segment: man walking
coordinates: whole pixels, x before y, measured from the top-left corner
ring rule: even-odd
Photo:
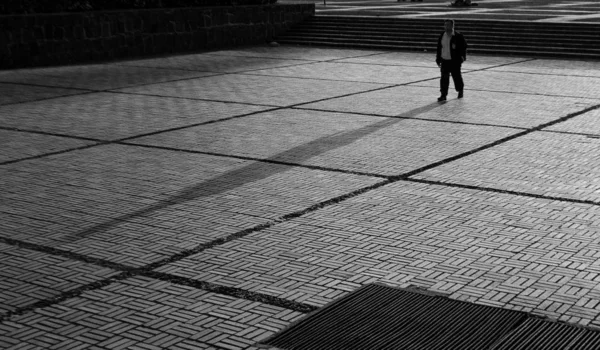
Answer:
[[[445,20],[444,24],[445,30],[438,38],[437,48],[436,63],[441,69],[441,76],[440,85],[441,95],[437,101],[445,101],[448,92],[450,75],[452,75],[454,86],[458,94],[458,98],[463,98],[464,92],[464,84],[461,73],[461,65],[466,59],[467,43],[463,35],[459,32],[454,30],[454,20]]]

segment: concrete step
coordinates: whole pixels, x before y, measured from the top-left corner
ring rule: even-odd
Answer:
[[[549,23],[467,20],[461,21],[456,27],[467,36],[470,52],[528,56],[546,56],[550,57],[598,59],[600,55],[600,49],[597,44],[600,40],[600,27],[588,24],[564,23]],[[300,45],[323,45],[365,48],[373,48],[403,50],[434,50],[437,38],[442,31],[443,19],[400,19],[341,16],[314,16],[299,24],[277,39],[281,43]]]

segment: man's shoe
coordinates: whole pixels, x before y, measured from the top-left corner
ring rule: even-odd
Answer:
[[[446,97],[447,96],[443,95],[441,96],[436,100],[439,102],[446,101]]]
[[[458,93],[458,97],[459,99],[463,98],[463,95],[464,97],[463,91],[461,91]]]

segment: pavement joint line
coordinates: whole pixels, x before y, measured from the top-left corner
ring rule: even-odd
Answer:
[[[50,156],[62,154],[71,152],[90,148],[98,146],[106,145],[112,143],[107,141],[108,142],[99,142],[95,144],[82,146],[63,150],[54,152],[46,153],[24,158],[9,160],[10,161],[0,162],[0,166],[7,165],[30,160],[38,159]]]
[[[318,307],[311,305],[269,295],[250,291],[239,288],[224,286],[208,282],[196,280],[189,278],[177,276],[170,274],[153,271],[144,271],[139,275],[173,283],[193,287],[218,294],[225,295],[247,300],[275,306],[303,313],[308,313],[317,310]]]
[[[392,84],[374,82],[354,80],[335,79],[319,78],[312,77],[290,76],[273,74],[255,73],[251,73],[245,72],[243,73],[239,73],[240,75],[261,76],[272,77],[289,78],[306,80],[327,81],[341,82],[356,83],[365,83],[377,85],[390,85]],[[284,67],[268,68],[271,69],[283,68]],[[322,62],[317,62],[320,63]]]
[[[178,96],[164,95],[145,93],[135,92],[121,91],[117,91],[117,89],[112,90],[100,91],[102,92],[118,94],[124,94],[142,96],[147,96],[165,98],[170,98],[186,100],[197,101],[215,102],[220,103],[236,104],[240,104],[252,106],[266,107],[279,108],[285,108],[285,106],[270,105],[264,104],[260,104],[244,102],[240,102],[224,100],[206,99],[200,98],[184,97]]]
[[[596,139],[596,138],[600,138],[600,134],[591,134],[578,132],[574,132],[559,130],[539,130],[539,132],[553,133],[558,134],[563,134],[577,136],[581,136]]]
[[[551,196],[534,194],[525,192],[506,190],[491,187],[487,187],[472,185],[468,185],[456,183],[421,179],[408,178],[403,180],[409,182],[420,183],[434,185],[448,187],[475,190],[483,192],[489,192],[505,194],[540,199],[545,199],[555,201],[579,204],[584,204],[596,206],[600,206],[600,202],[588,200],[581,200],[562,197]]]
[[[170,132],[201,126],[228,121],[234,119],[246,117],[262,113],[275,111],[285,109],[285,107],[276,107],[270,109],[252,112],[244,114],[203,122],[177,127],[161,130],[153,132],[136,135],[120,139],[109,141],[109,143],[118,143],[127,144],[126,141],[135,139],[143,137],[152,136],[168,132]],[[174,148],[171,150],[182,151],[182,150]],[[136,145],[138,144],[128,144],[130,145]]]
[[[420,83],[435,79],[439,79],[439,76],[434,78],[429,78],[411,82],[399,84],[389,84],[385,86],[380,87],[362,91],[336,96],[315,100],[308,102],[304,102],[298,103],[291,105],[286,106],[286,108],[293,108],[304,105],[331,100],[341,98],[367,93],[373,92],[386,89],[403,86],[409,86],[412,84]]]
[[[14,127],[8,127],[0,126],[0,130],[12,131],[16,132],[27,133],[38,134],[48,136],[52,136],[68,138],[81,140],[85,141],[100,142],[109,142],[106,140],[104,140],[86,137],[77,136],[58,133],[46,132],[45,131],[25,129]]]
[[[401,114],[392,116],[388,115],[376,114],[357,112],[346,111],[328,110],[316,108],[304,107],[292,107],[292,109],[318,111],[328,113],[340,113],[354,115],[377,117],[386,118],[393,118],[411,120],[416,120],[438,122],[455,124],[477,126],[489,126],[493,127],[513,129],[520,130],[525,130],[528,128],[507,125],[491,124],[479,123],[456,121],[440,119],[434,119],[414,117],[406,117]],[[420,88],[424,88],[421,86],[409,86],[411,87]]]
[[[97,90],[91,89],[82,88],[74,87],[67,87],[54,85],[38,84],[33,83],[17,82],[0,81],[0,84],[25,85],[23,86],[27,86],[42,87],[49,88],[57,88],[74,90],[78,90],[82,91],[81,95],[82,94],[97,92]],[[41,75],[38,77],[42,78],[45,76]],[[54,97],[50,97],[49,99],[56,98]],[[32,102],[30,99],[29,101],[25,101],[28,102]],[[69,96],[74,96],[72,95],[66,95]],[[24,103],[22,102],[16,102],[19,103]],[[60,96],[58,97],[62,97],[64,96]]]
[[[431,169],[457,160],[473,154],[496,146],[520,137],[553,125],[560,123],[591,111],[600,108],[600,104],[598,104],[584,109],[577,112],[571,113],[563,117],[557,119],[537,126],[503,138],[493,142],[468,151],[425,166],[406,173],[402,175],[392,176],[391,178],[407,179],[412,176],[426,171]]]
[[[118,143],[124,145],[173,151],[195,154],[200,154],[221,157],[252,161],[271,164],[283,165],[324,171],[342,173],[346,174],[364,176],[382,178],[388,178],[388,176],[379,174],[354,171],[309,165],[298,163],[287,162],[268,159],[250,157],[211,152],[176,148],[172,147],[162,146],[131,143],[122,141]]]
[[[85,255],[51,247],[10,238],[0,236],[0,243],[24,249],[41,252],[55,256],[60,256],[66,258],[83,262],[124,272],[135,270],[137,268],[103,259],[91,257]]]
[[[98,91],[89,90],[80,93],[70,94],[61,95],[42,98],[31,100],[22,101],[16,102],[12,102],[1,104],[0,103],[0,107],[17,105],[22,104],[37,102],[50,100],[55,99],[68,97],[79,96],[88,94],[92,94],[98,92]],[[69,89],[71,88],[67,88],[52,86],[53,87],[48,86],[44,86],[42,87],[53,88]],[[20,84],[23,85],[29,85],[27,84]],[[1,81],[0,84],[2,84]]]
[[[84,285],[62,293],[56,296],[47,299],[41,300],[25,306],[16,308],[15,310],[10,311],[0,314],[0,322],[9,321],[11,317],[21,315],[39,308],[51,306],[72,298],[80,296],[83,293],[87,291],[96,290],[109,285],[114,282],[123,280],[134,276],[133,272],[127,271],[129,272],[124,272],[118,275]]]
[[[135,274],[150,273],[155,269],[165,265],[185,258],[216,246],[218,246],[245,236],[254,232],[261,231],[277,224],[288,221],[306,214],[334,204],[338,203],[392,183],[404,180],[417,181],[409,177],[439,165],[447,163],[485,149],[489,148],[535,131],[548,126],[556,124],[592,110],[600,108],[600,104],[571,114],[558,119],[510,136],[468,152],[460,154],[415,170],[399,176],[390,176],[385,180],[330,199],[313,205],[305,209],[288,214],[264,224],[258,225],[248,229],[242,230],[225,237],[216,239],[208,243],[201,244],[194,248],[180,252],[169,257],[147,265],[141,268],[125,272],[117,276],[106,279],[89,284],[64,293],[56,297],[40,301],[7,313],[0,317],[0,322],[13,315],[23,313],[37,308],[51,305],[81,294],[85,291],[101,288],[116,281],[131,277]]]

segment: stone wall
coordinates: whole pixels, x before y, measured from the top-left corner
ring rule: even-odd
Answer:
[[[120,58],[183,52],[268,42],[294,24],[314,15],[315,9],[314,4],[275,4],[269,5],[191,8],[155,9],[48,14],[14,15],[0,16],[0,68],[12,68],[64,64],[105,60]]]

